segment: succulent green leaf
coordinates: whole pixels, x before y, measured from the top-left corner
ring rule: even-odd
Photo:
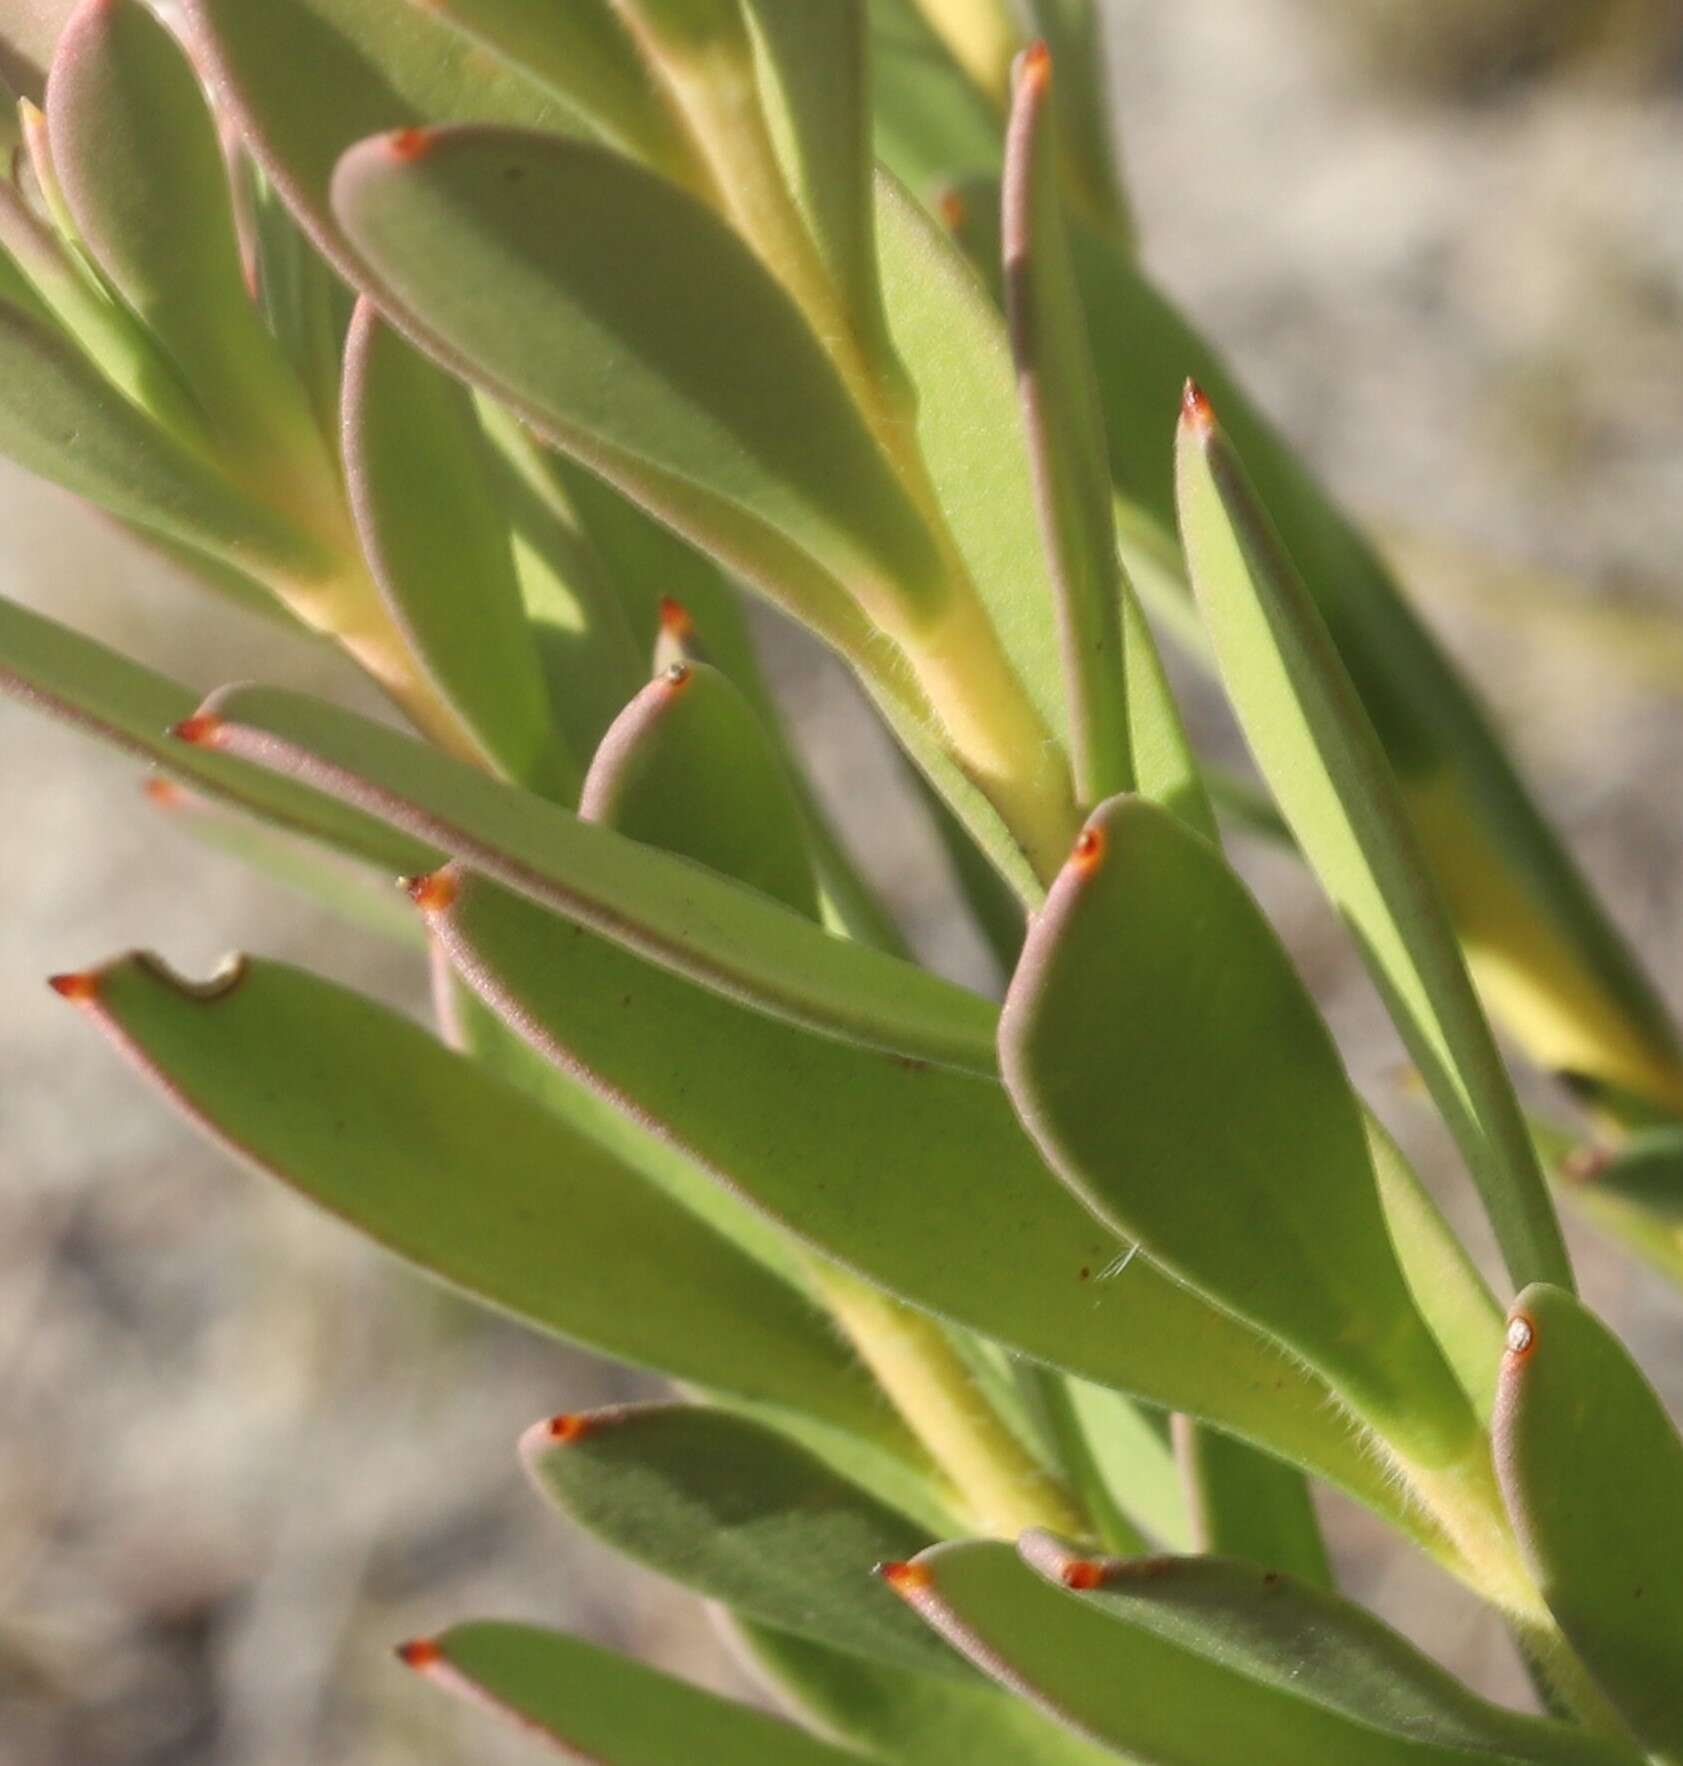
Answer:
[[[1180,429],[1178,490],[1182,532],[1196,594],[1232,702],[1258,763],[1313,870],[1352,931],[1396,1024],[1469,1163],[1516,1284],[1540,1278],[1570,1285],[1570,1268],[1560,1229],[1517,1099],[1472,986],[1453,928],[1406,816],[1394,775],[1321,617],[1203,397],[1192,389]]]
[[[1044,44],[1036,44],[1017,63],[1003,187],[1004,285],[1024,428],[1034,472],[1041,533],[1051,572],[1069,708],[1070,746],[1078,796],[1088,806],[1135,785],[1125,687],[1120,570],[1112,508],[1111,478],[1087,334],[1066,239],[1057,176],[1053,64]]]
[[[1191,1552],[1195,1547],[1184,1483],[1173,1447],[1172,1417],[1089,1381],[1073,1379],[1066,1384],[1071,1403],[1091,1446],[1096,1466],[1105,1479],[1119,1508],[1161,1549]]]
[[[1219,1558],[1084,1560],[1048,1535],[1030,1533],[1017,1552],[1005,1544],[969,1542],[938,1546],[899,1570],[894,1578],[912,1607],[977,1666],[1092,1739],[1155,1766],[1254,1766],[1260,1759],[1329,1766],[1447,1766],[1469,1759],[1581,1766],[1636,1766],[1635,1753],[1563,1724],[1515,1715],[1478,1698],[1364,1610],[1286,1575]]]
[[[902,183],[922,198],[932,195],[940,183],[998,169],[1003,121],[996,107],[972,84],[911,0],[869,0],[873,70],[873,105],[876,153]]]
[[[796,1445],[751,1420],[698,1406],[650,1404],[560,1417],[533,1427],[522,1441],[522,1455],[538,1487],[571,1519],[632,1560],[760,1622],[895,1666],[968,1679],[967,1671],[871,1575],[874,1565],[920,1550],[929,1537],[917,1523],[867,1494]]]
[[[1329,1033],[1262,913],[1218,851],[1146,799],[1118,797],[1097,810],[1032,927],[1000,1021],[1001,1066],[1015,1106],[1051,1166],[1095,1214],[1212,1300],[1291,1347],[1384,1436],[1429,1465],[1460,1456],[1477,1430],[1468,1405],[1413,1302],[1388,1235],[1359,1110]]]
[[[1418,1518],[1333,1404],[1325,1386],[1253,1331],[1135,1256],[1049,1178],[996,1081],[805,1033],[690,985],[592,934],[558,924],[534,906],[468,873],[430,923],[461,976],[530,1041],[687,1152],[788,1230],[885,1289],[1043,1363],[1203,1416],[1330,1478],[1418,1535]]]
[[[270,824],[302,833],[381,869],[388,877],[425,868],[431,850],[327,796],[278,778],[271,772],[170,739],[169,730],[192,712],[199,697],[191,690],[50,619],[0,599],[0,688],[112,745]]]
[[[54,169],[80,238],[124,301],[156,336],[204,415],[218,455],[274,500],[307,518],[334,497],[331,466],[300,386],[247,292],[234,225],[227,166],[206,99],[179,43],[142,0],[84,0],[61,38],[49,78],[46,110]]]
[[[84,1005],[124,1051],[199,1126],[233,1152],[432,1275],[526,1321],[618,1358],[868,1438],[881,1438],[884,1422],[874,1387],[842,1348],[823,1313],[630,1170],[614,1153],[386,1008],[285,964],[246,961],[204,986],[185,984],[152,959],[132,956],[96,973]]]
[[[378,276],[383,304],[408,318],[453,365],[520,412],[542,433],[772,594],[800,604],[814,574],[828,573],[873,607],[920,607],[941,591],[938,551],[798,307],[726,222],[671,185],[595,147],[554,137],[484,127],[429,131],[416,152],[401,138],[368,140],[346,155],[333,181],[336,214]],[[811,561],[802,586],[783,567],[790,550]]]
[[[865,1659],[771,1627],[733,1619],[727,1622],[729,1635],[760,1673],[825,1731],[867,1752],[870,1758],[905,1766],[971,1766],[982,1760],[990,1766],[1104,1766],[1115,1757],[1069,1733],[1021,1699],[979,1681],[970,1683]]]
[[[414,0],[235,0],[181,0],[196,53],[202,55],[218,104],[233,118],[266,174],[319,246],[353,282],[361,280],[361,267],[332,214],[328,193],[333,171],[342,153],[355,142],[385,129],[479,121],[570,131],[577,123],[550,91],[495,58]]]
[[[568,110],[583,119],[604,143],[698,193],[707,190],[711,176],[665,86],[655,78],[611,0],[435,0],[434,12],[553,93]]]
[[[30,471],[96,503],[114,515],[258,576],[315,574],[325,563],[319,543],[230,482],[205,459],[157,426],[108,381],[67,337],[12,307],[0,306],[0,450]]]
[[[550,720],[548,696],[523,606],[507,511],[499,498],[474,402],[468,390],[419,355],[363,301],[354,316],[347,339],[343,398],[345,467],[351,503],[365,557],[412,652],[500,773],[542,795],[572,798],[578,788],[576,764],[558,740]]]
[[[1683,1762],[1683,1684],[1678,1675],[1678,1640],[1683,1637],[1683,1443],[1654,1390],[1623,1346],[1594,1314],[1563,1290],[1539,1283],[1520,1294],[1511,1313],[1494,1428],[1497,1473],[1514,1527],[1539,1589],[1573,1649],[1655,1759]]]
[[[993,1009],[987,1001],[902,960],[831,936],[757,892],[585,821],[388,728],[301,695],[264,688],[231,688],[207,702],[192,739],[321,788],[441,851],[461,858],[561,914],[767,1014],[910,1056],[991,1071]]]
[[[483,1620],[455,1626],[441,1636],[403,1646],[399,1656],[442,1690],[462,1696],[515,1723],[530,1740],[572,1759],[587,1759],[601,1766],[859,1766],[860,1756],[809,1734],[784,1721],[726,1699],[576,1637],[521,1624]]]
[[[675,663],[637,696],[608,731],[593,760],[580,803],[580,816],[609,825],[634,840],[673,851],[758,890],[809,918],[818,918],[817,882],[806,847],[801,810],[781,760],[744,695],[721,673],[701,663]]]
[[[1333,1576],[1307,1484],[1299,1472],[1259,1453],[1236,1439],[1181,1416],[1175,1419],[1175,1447],[1183,1474],[1198,1551],[1288,1572],[1317,1588],[1332,1589]]]

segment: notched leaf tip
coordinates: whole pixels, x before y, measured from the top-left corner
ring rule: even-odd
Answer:
[[[1182,423],[1205,437],[1214,431],[1216,420],[1212,405],[1203,390],[1195,380],[1189,378],[1184,385],[1182,400]]]

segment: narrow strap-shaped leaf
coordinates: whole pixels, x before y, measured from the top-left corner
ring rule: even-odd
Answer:
[[[1001,120],[997,107],[973,86],[911,0],[869,0],[872,52],[874,141],[878,157],[907,188],[921,197],[931,195],[940,185],[965,175],[996,172],[1000,161]]]
[[[13,308],[0,305],[0,450],[30,471],[90,500],[117,516],[257,575],[315,575],[326,563],[320,544],[223,477],[202,455],[188,450],[113,387],[66,337]]]
[[[1081,1740],[1014,1695],[981,1682],[970,1683],[878,1662],[827,1647],[792,1633],[725,1615],[726,1633],[758,1672],[799,1711],[810,1715],[825,1731],[867,1751],[872,1759],[912,1766],[1046,1766],[1113,1766],[1115,1756]]]
[[[183,983],[153,960],[131,956],[93,974],[60,978],[56,987],[88,1011],[164,1094],[225,1147],[435,1276],[537,1326],[625,1360],[878,1440],[884,1423],[872,1388],[844,1351],[821,1313],[586,1136],[385,1008],[287,965],[246,961],[203,987]]]
[[[1005,291],[1023,420],[1034,470],[1041,534],[1051,567],[1069,710],[1071,755],[1078,795],[1087,806],[1134,786],[1120,616],[1121,576],[1111,504],[1111,479],[1087,336],[1064,229],[1057,182],[1052,59],[1044,43],[1037,43],[1018,59],[1005,165],[1002,221]]]
[[[443,1690],[463,1697],[516,1725],[533,1743],[571,1759],[595,1762],[597,1766],[859,1766],[860,1755],[817,1738],[782,1720],[704,1690],[577,1637],[520,1624],[482,1621],[456,1625],[442,1635],[405,1644],[397,1651],[401,1660]]]
[[[520,411],[549,438],[734,564],[735,541],[766,528],[782,542],[740,562],[773,593],[791,591],[778,559],[792,545],[875,609],[926,606],[941,593],[942,564],[933,542],[798,307],[727,223],[670,184],[596,147],[551,136],[479,127],[373,139],[348,152],[334,179],[335,213],[379,278],[383,303],[409,318],[461,371]]]
[[[1095,1461],[1120,1507],[1159,1549],[1190,1552],[1196,1547],[1183,1478],[1173,1448],[1173,1417],[1111,1390],[1080,1379],[1068,1381],[1069,1396],[1093,1449]]]
[[[365,557],[414,654],[500,773],[543,795],[571,798],[578,786],[576,764],[556,739],[536,649],[526,622],[507,513],[499,498],[473,399],[466,389],[418,354],[362,301],[347,337],[343,397],[343,446],[350,499]]]
[[[433,11],[551,91],[607,144],[699,194],[709,191],[712,178],[667,90],[651,73],[610,0],[482,0],[435,0]]]
[[[327,191],[337,160],[349,145],[381,130],[436,123],[484,121],[567,130],[574,121],[554,94],[512,67],[500,66],[477,45],[414,0],[263,0],[182,0],[195,51],[204,60],[219,105],[238,121],[242,137],[319,248],[356,281],[362,268],[332,214]]]
[[[248,482],[307,519],[325,519],[337,501],[332,466],[300,385],[265,326],[246,288],[234,226],[226,163],[208,105],[182,47],[142,0],[84,0],[61,39],[49,79],[46,107],[54,166],[81,238],[115,288],[159,339],[206,418],[218,452]]]
[[[1470,1759],[1579,1766],[1636,1766],[1637,1754],[1565,1725],[1519,1716],[1481,1700],[1362,1609],[1276,1572],[1217,1558],[1085,1560],[1045,1535],[1029,1534],[1018,1552],[1000,1543],[942,1545],[887,1573],[909,1603],[980,1668],[1092,1739],[1155,1766],[1251,1766],[1275,1760],[1303,1766],[1455,1766]]]
[[[1408,823],[1394,776],[1322,620],[1201,394],[1189,390],[1178,446],[1181,524],[1195,590],[1234,706],[1255,757],[1312,868],[1350,926],[1381,993],[1474,1173],[1515,1283],[1544,1278],[1570,1286],[1570,1268],[1559,1225],[1511,1084],[1473,989],[1452,927]]]
[[[1199,1551],[1289,1572],[1314,1586],[1329,1589],[1335,1584],[1306,1481],[1294,1469],[1260,1455],[1240,1441],[1181,1416],[1175,1419],[1175,1440]]]
[[[818,917],[817,883],[805,843],[802,814],[783,764],[747,700],[726,677],[703,663],[674,663],[638,695],[609,729],[593,760],[580,801],[580,816],[609,825],[630,838],[680,854],[764,893],[806,918]]]
[[[1070,203],[1090,225],[1124,246],[1131,241],[1132,223],[1118,159],[1118,144],[1108,102],[1113,88],[1103,38],[1101,0],[1018,0],[1018,11],[1030,33],[1045,41],[1055,64],[1064,70],[1057,120],[1061,167]]]
[[[1330,1403],[1327,1387],[1252,1331],[1127,1250],[1048,1176],[996,1082],[803,1033],[680,981],[600,938],[568,928],[482,879],[450,872],[457,886],[430,919],[459,973],[524,1036],[688,1152],[788,1229],[881,1287],[1038,1360],[1205,1417],[1324,1475],[1414,1531],[1408,1504]]]
[[[193,710],[198,697],[192,690],[40,614],[0,598],[0,689],[241,809],[271,824],[304,834],[380,868],[388,877],[427,868],[431,849],[328,796],[280,778],[270,771],[173,740],[167,732]]]
[[[987,1001],[896,958],[835,938],[757,893],[587,822],[369,720],[296,694],[274,689],[234,688],[214,696],[182,732],[189,740],[307,782],[484,871],[547,906],[705,984],[793,1022],[911,1055],[991,1071],[993,1009]]]
[[[880,1503],[793,1443],[747,1419],[696,1406],[652,1404],[564,1416],[536,1425],[522,1440],[522,1454],[539,1488],[570,1518],[630,1558],[747,1616],[826,1644],[902,1667],[969,1677],[948,1650],[921,1630],[870,1573],[876,1564],[927,1544],[927,1535],[906,1516]]]
[[[1494,1431],[1497,1470],[1514,1527],[1543,1597],[1578,1656],[1657,1760],[1683,1762],[1683,1683],[1677,1668],[1683,1630],[1683,1441],[1645,1376],[1606,1326],[1566,1291],[1539,1283],[1520,1294],[1510,1315]]]
[[[1468,1404],[1417,1310],[1391,1247],[1358,1107],[1329,1033],[1258,906],[1217,851],[1154,804],[1120,796],[1095,811],[1031,930],[1000,1021],[1001,1066],[1015,1106],[1051,1166],[1095,1214],[1220,1305],[1287,1343],[1385,1437],[1429,1465],[1460,1458],[1479,1436]]]

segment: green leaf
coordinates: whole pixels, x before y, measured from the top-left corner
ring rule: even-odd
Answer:
[[[1636,1766],[1638,1755],[1566,1725],[1512,1714],[1473,1695],[1394,1632],[1356,1606],[1278,1573],[1218,1558],[1083,1560],[1048,1535],[1030,1533],[1020,1548],[982,1542],[940,1545],[897,1571],[894,1581],[929,1623],[981,1668],[1093,1740],[1158,1766],[1252,1766],[1263,1760],[1323,1766],[1451,1766],[1469,1759],[1582,1766]]]
[[[1003,197],[1004,285],[1023,421],[1033,465],[1042,540],[1050,563],[1069,710],[1070,744],[1078,797],[1087,806],[1134,786],[1120,616],[1121,578],[1112,508],[1111,480],[1087,334],[1065,235],[1057,178],[1052,61],[1043,43],[1018,58],[1007,147]]]
[[[443,1690],[462,1696],[515,1723],[534,1743],[606,1766],[859,1766],[859,1756],[814,1737],[784,1721],[723,1698],[576,1637],[519,1624],[485,1621],[457,1625],[439,1637],[402,1646],[400,1657]]]
[[[1497,1472],[1517,1536],[1544,1599],[1574,1650],[1647,1748],[1667,1762],[1683,1761],[1683,1685],[1678,1672],[1678,1640],[1683,1637],[1683,1444],[1658,1397],[1625,1348],[1590,1311],[1563,1290],[1537,1283],[1518,1296],[1510,1317],[1494,1430]]]
[[[159,340],[203,414],[218,457],[256,491],[308,522],[336,515],[335,475],[302,390],[247,292],[234,225],[226,163],[205,97],[179,44],[142,0],[101,0],[78,10],[61,39],[49,79],[46,108],[54,168],[82,241],[122,298]]]
[[[353,282],[361,279],[361,267],[332,214],[327,194],[333,170],[346,147],[380,131],[408,126],[483,121],[569,131],[575,121],[550,92],[492,57],[414,0],[262,0],[181,0],[196,51],[201,54],[220,105],[232,116],[266,174],[319,246]]]
[[[589,823],[383,726],[297,694],[262,688],[231,688],[209,700],[191,738],[320,788],[507,883],[565,917],[636,949],[654,961],[783,1019],[920,1058],[991,1070],[993,1008],[985,1000],[900,960],[830,936],[758,893]]]
[[[61,983],[180,1108],[223,1145],[429,1273],[531,1323],[607,1354],[871,1439],[886,1439],[876,1391],[838,1343],[825,1315],[638,1177],[613,1153],[385,1008],[287,965],[246,961],[204,986],[185,984],[152,959],[131,956],[96,973]]]
[[[1382,747],[1316,608],[1201,395],[1190,391],[1178,446],[1181,524],[1194,586],[1233,705],[1253,753],[1310,865],[1349,926],[1395,1021],[1472,1170],[1516,1284],[1542,1277],[1570,1285],[1570,1267],[1554,1209],[1509,1078],[1473,990],[1456,936],[1409,823]]]
[[[345,464],[351,503],[364,553],[412,652],[501,774],[541,794],[571,798],[578,788],[576,764],[556,739],[535,645],[526,622],[506,511],[499,499],[473,399],[466,389],[417,354],[362,301],[347,337],[343,399]]]
[[[580,816],[609,825],[632,839],[679,854],[758,890],[810,919],[818,916],[816,881],[805,844],[802,815],[781,760],[746,699],[725,676],[704,664],[676,663],[635,698],[605,736],[593,760],[580,803]]]
[[[327,796],[279,778],[271,772],[171,739],[168,732],[195,708],[196,693],[49,619],[0,599],[0,688],[124,751],[141,758],[272,825],[302,833],[380,868],[388,877],[424,869],[433,856],[430,849]]]
[[[1671,1227],[1683,1225],[1683,1129],[1659,1128],[1632,1134],[1606,1155],[1593,1155],[1580,1164],[1567,1160],[1567,1180],[1579,1193],[1586,1192],[1630,1205]]]
[[[821,1251],[895,1294],[1034,1359],[1202,1416],[1323,1474],[1417,1534],[1420,1520],[1330,1401],[1328,1389],[1257,1334],[1135,1257],[1048,1177],[996,1081],[805,1033],[692,986],[592,934],[558,925],[533,906],[468,873],[430,922],[459,973],[534,1044],[697,1158],[733,1189]]]
[[[655,79],[610,0],[490,0],[436,0],[434,12],[553,93],[569,111],[578,114],[607,145],[698,193],[708,190],[711,176],[667,90]]]
[[[747,1419],[695,1406],[654,1404],[563,1416],[535,1426],[522,1441],[522,1454],[539,1488],[571,1519],[623,1554],[691,1590],[765,1624],[891,1665],[969,1678],[945,1646],[930,1637],[871,1574],[874,1565],[921,1548],[929,1537],[915,1522],[871,1497],[791,1442]]]
[[[1121,796],[1096,811],[1032,927],[1000,1021],[1001,1068],[1018,1111],[1051,1166],[1094,1213],[1217,1304],[1279,1339],[1325,1378],[1380,1434],[1426,1465],[1445,1464],[1473,1450],[1479,1435],[1466,1400],[1420,1316],[1397,1263],[1376,1188],[1360,1111],[1328,1031],[1259,908],[1217,851],[1154,804]]]
[[[158,427],[97,371],[67,338],[14,308],[0,306],[0,450],[31,472],[100,505],[110,513],[260,577],[317,575],[327,562],[318,543],[227,480],[201,456]]]
[[[1300,1473],[1262,1455],[1238,1440],[1181,1416],[1174,1419],[1176,1452],[1184,1477],[1198,1551],[1288,1572],[1321,1589],[1334,1588],[1333,1576],[1307,1484]]]
[[[815,589],[811,578],[825,572],[873,609],[923,606],[941,591],[942,563],[934,544],[799,309],[730,226],[691,198],[632,164],[588,145],[515,131],[475,127],[365,142],[346,155],[334,179],[335,213],[379,278],[382,303],[411,318],[441,355],[530,420],[547,437],[774,596],[821,618],[833,581]],[[786,566],[791,550],[811,562],[793,575]]]
[[[1073,1736],[1016,1696],[979,1682],[969,1683],[872,1661],[766,1626],[728,1618],[728,1634],[772,1685],[826,1731],[867,1752],[870,1758],[912,1766],[1048,1766],[1104,1766],[1115,1757]]]
[[[994,105],[971,83],[911,0],[869,0],[873,70],[873,113],[876,152],[900,181],[919,195],[929,195],[939,183],[972,174],[998,169],[1003,121]]]
[[[1112,85],[1103,36],[1102,7],[1097,0],[1018,0],[1018,10],[1029,33],[1045,42],[1061,77],[1057,135],[1063,179],[1071,206],[1094,227],[1124,245],[1131,243],[1133,227],[1119,166],[1115,124],[1109,110]]]

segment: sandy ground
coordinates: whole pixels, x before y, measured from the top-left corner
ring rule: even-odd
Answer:
[[[277,1766],[522,1760],[531,1750],[440,1708],[389,1662],[393,1639],[481,1612],[565,1621],[723,1685],[733,1673],[696,1610],[562,1531],[521,1484],[511,1444],[533,1417],[633,1390],[627,1377],[435,1296],[342,1232],[229,1165],[167,1116],[40,980],[139,943],[198,973],[234,946],[302,961],[420,1011],[416,963],[192,842],[141,798],[137,769],[10,705],[0,705],[0,1761],[6,1766]],[[1341,490],[1389,532],[1417,534],[1533,574],[1462,565],[1421,570],[1418,595],[1487,691],[1561,825],[1670,990],[1683,1000],[1683,827],[1675,808],[1683,742],[1683,498],[1683,218],[1677,195],[1683,99],[1675,76],[1471,83],[1472,99],[1379,83],[1310,0],[1117,0],[1114,39],[1132,175],[1150,258]],[[358,685],[316,652],[206,603],[89,516],[8,471],[0,476],[0,587],[201,685],[256,675],[355,695]],[[801,646],[774,636],[821,777],[932,961],[975,978],[986,973],[845,687]],[[1464,1219],[1464,1194],[1440,1141],[1398,1094],[1396,1045],[1327,917],[1289,867],[1253,858],[1253,872],[1330,1010],[1355,1066]],[[1521,1696],[1505,1639],[1472,1602],[1386,1549],[1359,1517],[1328,1505],[1348,1583],[1489,1692]],[[1683,1403],[1683,1301],[1584,1241],[1584,1283]],[[1223,733],[1207,693],[1193,690],[1200,717]]]

